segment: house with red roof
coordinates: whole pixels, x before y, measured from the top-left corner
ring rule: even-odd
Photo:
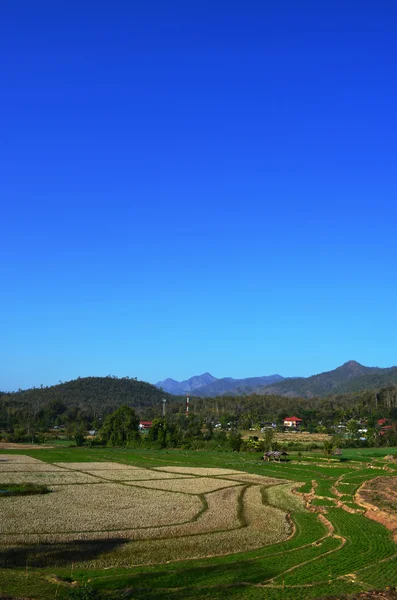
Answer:
[[[152,421],[140,421],[139,425],[139,429],[142,430],[146,430],[151,428],[152,426]]]
[[[284,427],[287,427],[291,429],[298,429],[301,425],[303,420],[295,416],[291,416],[293,417],[286,417],[283,422]]]
[[[379,435],[382,436],[383,436],[389,433],[393,430],[393,426],[391,425],[384,425],[386,426],[382,426],[379,432]]]

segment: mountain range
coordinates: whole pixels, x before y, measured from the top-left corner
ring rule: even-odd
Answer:
[[[263,394],[272,394],[284,396],[309,398],[316,397],[323,397],[333,394],[339,394],[378,388],[397,383],[397,367],[384,368],[374,367],[366,367],[355,361],[351,360],[333,370],[308,377],[285,378],[279,375],[246,378],[242,379],[224,378],[217,379],[208,373],[179,382],[169,378],[155,385],[172,394],[180,395],[190,392],[193,396],[206,397],[212,397],[226,395],[242,395],[254,393]]]
[[[281,381],[285,378],[279,375],[275,375],[237,379],[229,377],[219,379],[213,376],[208,372],[198,376],[194,376],[189,379],[179,382],[173,379],[169,378],[156,384],[156,387],[160,388],[169,393],[176,395],[184,395],[187,393],[197,396],[204,397],[213,397],[226,394],[237,395],[241,395],[247,393],[252,393],[252,391]]]

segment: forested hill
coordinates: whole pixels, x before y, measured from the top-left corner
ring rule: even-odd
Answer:
[[[28,430],[32,427],[44,432],[55,425],[69,426],[84,423],[87,430],[91,426],[99,428],[105,416],[124,404],[135,409],[140,419],[151,419],[161,416],[163,407],[162,399],[166,399],[166,413],[169,418],[183,418],[185,411],[185,397],[173,396],[147,383],[128,378],[102,377],[87,377],[52,386],[10,393],[0,393],[0,431],[10,432],[17,426]],[[280,421],[290,413],[305,419],[305,427],[311,422],[316,426],[321,421],[332,423],[341,411],[357,418],[375,414],[377,418],[397,418],[397,385],[374,390],[378,386],[380,373],[373,372],[362,376],[368,378],[367,384],[372,384],[372,389],[339,395],[331,394],[327,398],[289,397],[271,394],[224,395],[214,398],[191,396],[190,415],[203,420],[233,422],[242,429],[250,428],[254,424],[276,419]]]
[[[372,367],[366,367],[355,361],[350,361],[336,369],[306,378],[296,378],[286,379],[274,385],[267,386],[261,390],[261,393],[282,395],[284,396],[308,398],[319,397],[325,397],[330,395],[356,392],[365,390],[376,389],[397,383],[397,367],[386,368]]]
[[[145,412],[148,407],[158,406],[161,413],[162,399],[177,401],[176,397],[172,396],[148,383],[128,378],[109,377],[93,377],[81,378],[49,387],[36,388],[5,394],[0,394],[0,399],[6,400],[8,404],[15,407],[28,408],[34,413],[40,411],[42,407],[54,402],[62,403],[66,407],[74,406],[94,414],[110,412],[122,405],[128,405],[140,412]]]

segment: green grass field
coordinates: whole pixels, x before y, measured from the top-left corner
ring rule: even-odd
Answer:
[[[282,486],[262,490],[263,502],[287,510],[294,525],[294,534],[285,541],[244,552],[158,564],[127,567],[98,568],[93,566],[97,558],[112,552],[115,557],[123,553],[123,545],[118,546],[114,540],[71,540],[61,543],[14,544],[0,549],[0,592],[5,595],[35,599],[69,598],[85,584],[97,592],[99,598],[154,599],[245,599],[290,600],[334,596],[397,585],[397,547],[387,529],[366,517],[361,508],[354,503],[354,494],[362,483],[377,476],[395,476],[397,471],[382,469],[386,464],[382,457],[388,454],[397,454],[397,449],[361,449],[343,450],[343,460],[324,461],[320,455],[312,453],[298,462],[292,453],[288,463],[264,463],[258,454],[216,453],[187,451],[144,451],[117,449],[57,448],[0,452],[0,457],[5,454],[23,454],[48,463],[113,462],[144,468],[171,466],[229,469],[301,483],[300,492],[310,495],[313,483],[315,495],[308,510],[302,507],[302,496],[293,501]]]

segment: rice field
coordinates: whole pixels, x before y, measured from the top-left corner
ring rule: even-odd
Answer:
[[[34,599],[69,598],[71,586],[78,587],[88,580],[101,598],[194,600],[247,599],[287,600],[319,598],[363,591],[376,587],[397,586],[397,546],[384,523],[376,521],[359,499],[364,498],[392,511],[397,496],[395,471],[385,468],[379,456],[334,464],[319,462],[262,463],[256,455],[140,451],[58,449],[16,454],[0,454],[0,484],[30,482],[48,485],[52,493],[38,496],[0,498],[0,593]]]
[[[222,478],[224,479],[246,483],[257,484],[267,487],[277,485],[281,483],[287,482],[287,480],[282,480],[263,476],[249,473],[241,473],[237,474],[225,475]]]
[[[26,464],[42,464],[41,460],[25,455],[2,454],[4,455],[0,455],[0,465],[5,464],[17,464],[21,463]]]
[[[83,462],[71,463],[63,462],[55,463],[55,466],[58,467],[70,470],[82,471],[91,470],[89,471],[98,470],[102,471],[105,470],[121,470],[126,469],[130,470],[139,468],[134,466],[113,462],[107,462]]]
[[[111,462],[58,462],[52,465],[38,461],[19,462],[24,457],[15,458],[0,463],[0,481],[11,483],[23,482],[46,483],[52,492],[45,499],[36,497],[2,499],[1,506],[4,518],[0,520],[0,542],[8,544],[69,542],[75,540],[94,540],[101,536],[111,539],[123,539],[126,545],[123,551],[125,558],[109,556],[96,562],[102,566],[158,562],[156,556],[169,560],[241,551],[288,538],[292,529],[285,512],[262,503],[261,486],[279,485],[284,481],[229,469],[175,468],[147,469]],[[17,471],[21,465],[28,466],[29,472]],[[157,548],[161,539],[161,551]]]
[[[11,483],[25,483],[30,482],[47,485],[64,485],[73,484],[94,483],[98,483],[98,479],[86,473],[74,471],[71,472],[57,471],[13,472],[2,472],[0,467],[0,484]]]
[[[176,492],[182,492],[186,494],[200,495],[224,488],[230,488],[234,486],[241,486],[242,484],[238,481],[225,480],[206,477],[197,478],[179,479],[169,479],[150,481],[135,481],[134,483],[128,482],[128,485],[143,487],[149,489],[158,489]]]
[[[20,472],[31,473],[47,471],[60,472],[63,470],[58,467],[51,464],[42,463],[34,462],[36,463],[15,462],[11,463],[5,462],[0,463],[0,473],[15,473]]]
[[[109,480],[126,482],[129,481],[147,481],[175,479],[188,479],[194,476],[192,476],[174,473],[167,473],[157,472],[153,470],[145,469],[116,469],[114,470],[109,469],[105,470],[87,470],[86,473],[97,478],[105,479]],[[79,474],[83,476],[83,473]]]
[[[202,504],[199,498],[192,495],[170,494],[157,490],[149,490],[109,483],[95,485],[89,484],[50,486],[52,493],[41,498],[37,497],[2,499],[2,518],[0,522],[0,536],[22,534],[19,540],[24,541],[30,534],[52,533],[82,533],[92,531],[96,532],[168,525],[192,520],[201,510]],[[24,519],[20,518],[23,513]]]
[[[230,469],[208,468],[195,467],[175,466],[170,466],[166,467],[158,467],[154,469],[157,470],[166,472],[187,474],[200,476],[204,477],[211,476],[227,476],[236,474],[237,475],[241,475],[240,471]]]

